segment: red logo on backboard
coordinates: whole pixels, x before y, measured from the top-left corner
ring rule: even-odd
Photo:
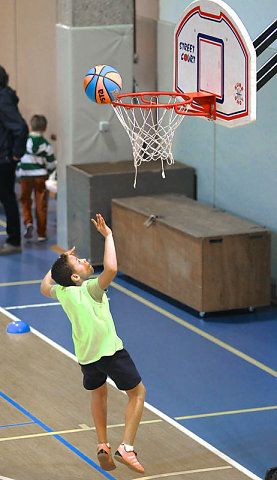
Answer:
[[[237,83],[235,86],[235,91],[236,91],[235,96],[235,100],[240,106],[244,100],[243,95],[244,88],[243,87],[241,83]]]

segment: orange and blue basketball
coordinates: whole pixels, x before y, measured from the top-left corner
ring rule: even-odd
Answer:
[[[85,76],[84,81],[84,90],[86,94],[90,100],[99,104],[108,104],[116,100],[121,91],[122,87],[122,81],[121,77],[119,73],[116,69],[111,66],[107,65],[97,65],[89,70]]]

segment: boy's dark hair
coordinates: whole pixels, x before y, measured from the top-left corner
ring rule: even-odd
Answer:
[[[32,130],[37,132],[44,131],[46,130],[47,126],[47,120],[45,116],[43,115],[39,115],[35,114],[37,115],[33,115],[30,122]]]
[[[9,81],[9,77],[4,67],[0,66],[0,88],[3,88],[7,86]]]
[[[51,275],[54,281],[58,284],[65,287],[70,286],[75,286],[76,284],[72,281],[71,276],[74,272],[72,267],[68,264],[68,260],[67,255],[63,254],[55,261],[55,262],[52,266],[51,271]]]

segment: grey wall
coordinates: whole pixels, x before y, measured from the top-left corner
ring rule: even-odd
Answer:
[[[71,164],[92,163],[107,161],[128,160],[131,156],[131,149],[129,141],[115,115],[110,105],[98,105],[90,101],[86,96],[83,89],[83,80],[86,73],[93,65],[104,64],[111,65],[119,71],[123,80],[123,86],[126,91],[133,91],[133,3],[128,0],[107,0],[100,2],[96,0],[85,1],[77,0],[68,1],[60,0],[58,4],[58,23],[56,27],[57,92],[58,128],[58,201],[57,214],[58,218],[57,237],[58,244],[63,247],[68,247],[68,237],[67,214],[68,196],[66,178],[66,166]],[[101,121],[109,122],[109,132],[105,133],[99,131],[99,125]]]
[[[276,0],[264,0],[264,2],[260,2],[260,0],[227,0],[226,2],[237,14],[246,27],[250,36],[253,40],[276,19]],[[192,2],[189,0],[159,0],[159,20],[169,22],[176,24],[185,8]]]
[[[276,123],[277,101],[276,95],[277,77],[275,77],[257,93],[257,121],[253,124],[234,129],[225,128],[197,118],[185,118],[175,134],[173,152],[176,160],[183,162],[196,168],[198,180],[198,199],[205,203],[215,205],[237,215],[265,226],[272,231],[272,252],[271,257],[273,290],[277,289],[277,210],[276,206],[277,186],[277,148]],[[192,2],[185,0],[171,0],[170,4],[165,0],[160,0],[160,19],[158,23],[158,39],[157,43],[158,67],[158,90],[173,88],[173,37],[175,24],[179,19],[183,10]],[[276,17],[276,0],[267,0],[262,4],[257,0],[251,0],[251,10],[248,2],[241,2],[237,0],[228,0],[227,4],[234,9],[244,23],[253,41]],[[258,69],[277,49],[276,41],[262,56],[257,59]]]

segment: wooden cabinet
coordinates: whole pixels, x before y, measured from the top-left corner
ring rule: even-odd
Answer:
[[[102,214],[109,226],[111,225],[111,198],[138,196],[172,192],[184,194],[195,199],[196,184],[194,168],[177,162],[173,165],[165,166],[166,178],[162,179],[160,162],[143,163],[138,170],[137,187],[133,187],[135,172],[133,161],[110,162],[73,165],[67,166],[67,196],[68,246],[76,245],[76,255],[90,259],[93,265],[101,265],[103,260],[104,240],[92,225],[90,219],[98,213]]]
[[[262,306],[270,304],[270,232],[264,227],[242,219],[218,209],[202,204],[183,195],[169,194],[133,198],[113,199],[112,204],[112,223],[117,252],[119,270],[139,281],[187,305],[200,312],[208,312]]]

